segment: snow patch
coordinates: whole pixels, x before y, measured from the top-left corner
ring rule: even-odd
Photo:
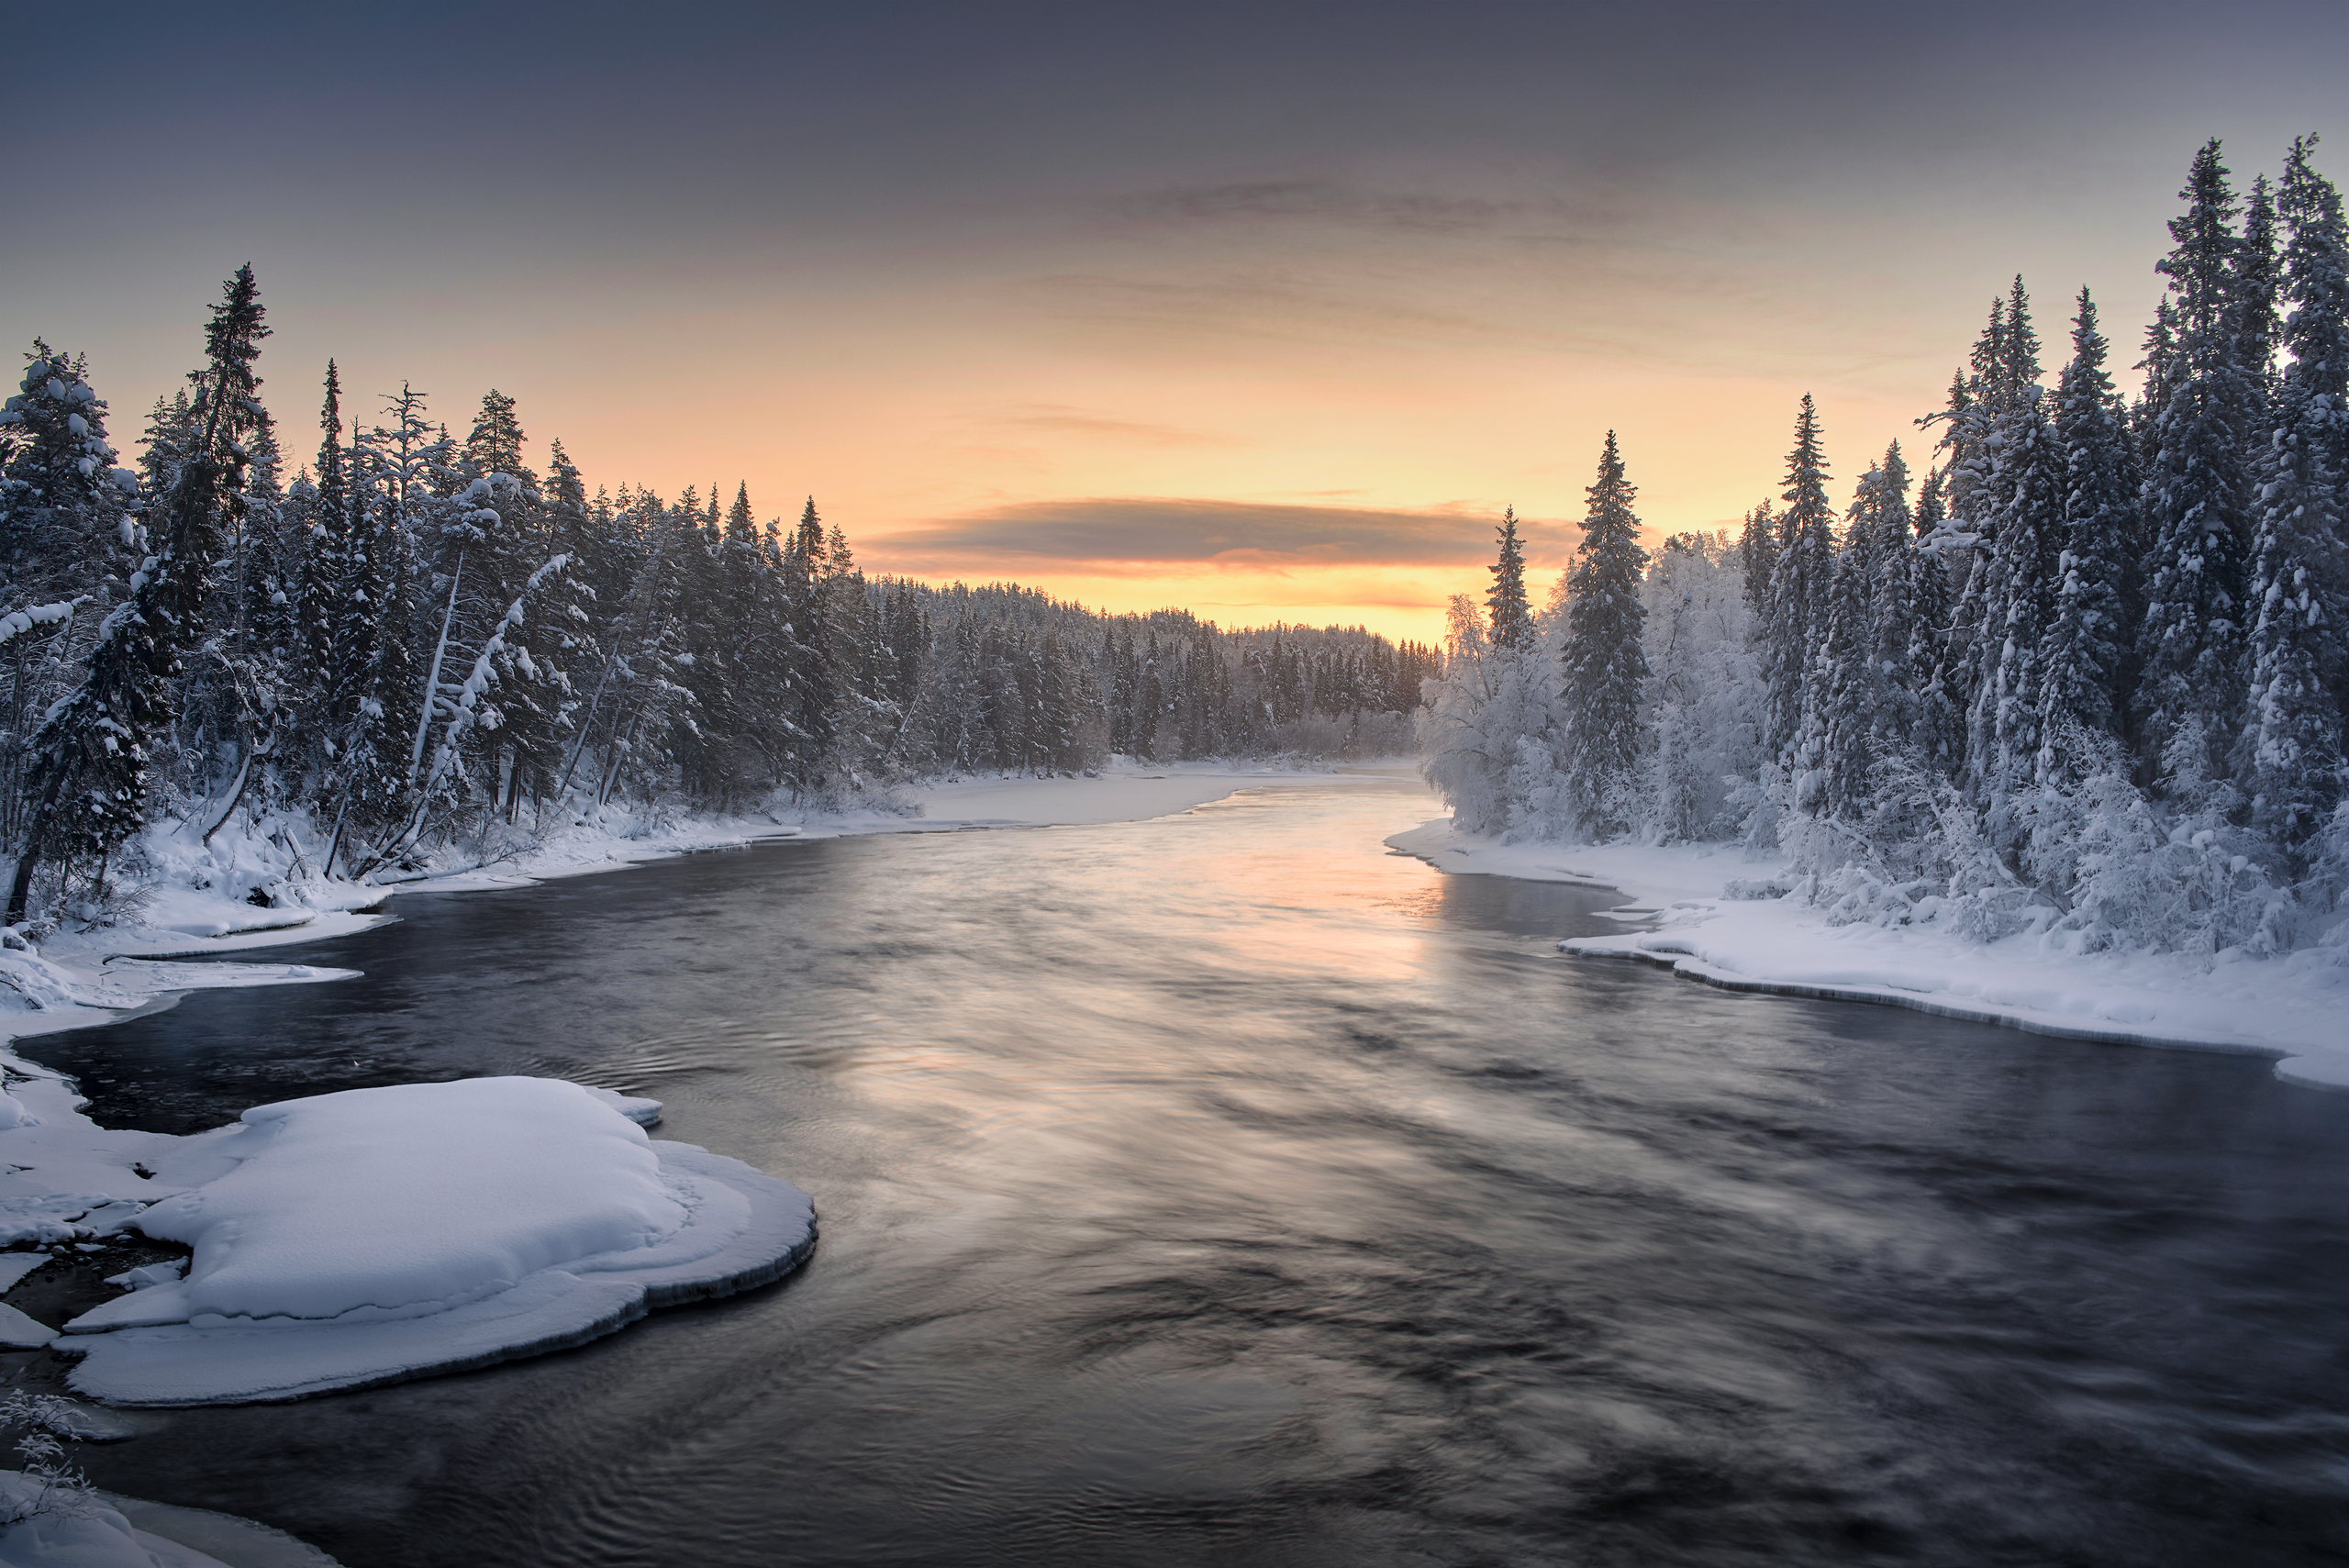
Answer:
[[[799,1189],[693,1145],[651,1141],[609,1093],[547,1078],[495,1078],[349,1091],[253,1108],[237,1126],[177,1140],[152,1158],[157,1184],[177,1189],[139,1216],[139,1229],[195,1249],[187,1278],[133,1291],[74,1318],[58,1348],[83,1355],[69,1380],[77,1390],[115,1404],[165,1405],[286,1399],[473,1367],[585,1342],[663,1305],[730,1293],[783,1276],[813,1247],[813,1206]]]

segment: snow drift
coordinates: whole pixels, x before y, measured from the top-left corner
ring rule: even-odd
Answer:
[[[650,1140],[631,1118],[655,1106],[555,1079],[506,1077],[353,1090],[254,1107],[232,1127],[169,1142],[150,1157],[160,1198],[130,1223],[148,1235],[195,1249],[185,1280],[154,1280],[69,1322],[55,1348],[82,1356],[70,1379],[76,1390],[117,1404],[163,1405],[285,1399],[477,1366],[581,1343],[670,1303],[729,1293],[780,1277],[804,1259],[815,1237],[811,1203],[796,1187],[694,1146]]]

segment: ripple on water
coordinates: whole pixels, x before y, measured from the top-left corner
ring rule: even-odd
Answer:
[[[503,895],[418,900],[404,923],[301,955],[367,973],[332,985],[195,995],[173,1012],[39,1045],[122,1118],[213,1124],[256,1099],[406,1075],[542,1071],[663,1098],[667,1132],[787,1174],[817,1195],[826,1240],[808,1269],[783,1287],[666,1314],[580,1351],[381,1392],[262,1410],[182,1411],[150,1437],[89,1456],[106,1485],[278,1522],[363,1568],[457,1563],[1294,1568],[1513,1564],[2298,1564],[2349,1556],[2349,1376],[2335,1330],[2349,1280],[2349,1120],[2338,1101],[2277,1085],[2261,1062],[2048,1040],[1905,1012],[1720,993],[1644,970],[1561,960],[1551,940],[1601,929],[1616,894],[1437,873],[1382,851],[1383,836],[1433,814],[1424,799],[1371,781],[1264,795],[1144,825],[780,845]]]

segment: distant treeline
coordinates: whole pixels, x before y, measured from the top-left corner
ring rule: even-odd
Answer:
[[[1734,839],[1790,854],[1838,919],[1927,922],[1988,937],[2030,931],[2073,948],[2120,942],[2272,951],[2324,935],[2349,959],[2349,926],[2336,918],[2349,874],[2343,735],[2349,685],[2349,240],[2341,195],[2300,139],[2277,181],[2238,195],[2214,140],[2192,161],[2133,401],[2117,394],[2093,303],[2079,293],[2067,360],[2050,387],[2021,279],[1998,301],[1943,407],[1918,422],[1937,434],[1936,462],[1916,484],[1898,442],[1863,474],[1839,522],[1820,422],[1804,398],[1778,503],[1757,507],[1738,535],[1678,536],[1653,559],[1641,548],[1625,462],[1609,437],[1577,558],[1546,616],[1531,612],[1512,521],[1486,606],[1454,601],[1452,668],[1429,717],[1433,777],[1470,829],[1536,838]]]
[[[1098,765],[1115,752],[1148,759],[1387,754],[1403,749],[1433,651],[1342,628],[1224,632],[1181,611],[1111,617],[1010,584],[941,587],[864,574],[810,500],[793,524],[757,518],[749,497],[590,490],[558,440],[534,471],[514,399],[491,391],[460,439],[405,385],[371,419],[347,416],[337,367],[328,364],[316,452],[294,475],[253,368],[268,329],[250,268],[231,278],[207,325],[206,365],[153,408],[135,467],[121,466],[84,361],[36,341],[0,428],[0,835],[19,862],[8,918],[24,919],[33,890],[96,878],[148,823],[167,816],[206,837],[238,813],[294,812],[324,844],[322,872],[358,876],[403,861],[469,824],[529,824],[550,810],[664,800],[713,809],[883,800],[891,784],[973,770],[1066,771]]]

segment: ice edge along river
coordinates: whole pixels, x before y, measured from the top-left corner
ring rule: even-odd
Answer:
[[[1513,844],[1454,832],[1447,817],[1386,839],[1387,845],[1445,872],[1585,884],[1621,891],[1629,902],[1609,917],[1653,929],[1561,941],[1568,954],[1638,958],[1724,988],[1895,1006],[2068,1039],[2272,1057],[2280,1081],[2310,1088],[2349,1091],[2349,968],[2340,949],[2306,949],[2280,959],[2136,952],[2076,953],[2026,933],[1985,945],[1924,929],[1888,929],[1863,923],[1835,926],[1798,895],[1733,896],[1795,882],[1781,862],[1748,860],[1736,845],[1578,846]]]

